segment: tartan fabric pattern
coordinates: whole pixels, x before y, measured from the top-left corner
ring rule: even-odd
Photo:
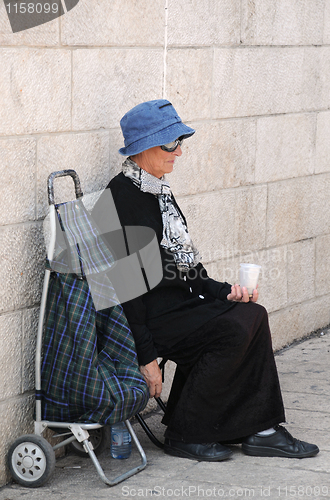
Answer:
[[[127,419],[140,411],[146,406],[149,396],[147,385],[139,370],[134,341],[125,316],[120,305],[99,311],[95,309],[88,284],[85,279],[80,279],[71,274],[63,274],[52,272],[48,293],[45,320],[45,329],[43,347],[43,359],[41,373],[42,405],[42,418],[47,420],[73,422],[95,422],[103,424],[110,424]]]
[[[72,272],[78,275],[86,275],[100,273],[107,271],[112,267],[115,261],[114,256],[103,240],[100,232],[92,218],[84,206],[81,200],[77,199],[63,204],[59,204],[55,206],[58,215],[57,234],[57,243],[60,249],[67,249],[66,257],[69,262],[63,263],[60,258],[58,262],[52,262],[52,268],[56,271],[63,272]],[[70,265],[70,271],[67,266]]]
[[[56,223],[56,240],[55,257],[52,261],[48,261],[48,267],[57,272],[64,273],[68,273],[72,272],[78,276],[83,276],[87,278],[88,283],[92,296],[95,307],[97,311],[111,307],[120,303],[110,280],[106,273],[115,263],[115,259],[111,251],[103,240],[100,232],[95,222],[87,211],[80,199],[55,206],[57,214]]]

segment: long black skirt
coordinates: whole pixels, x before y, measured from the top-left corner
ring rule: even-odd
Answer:
[[[264,307],[251,302],[237,304],[226,312],[214,318],[171,348],[156,345],[159,356],[169,358],[177,364],[177,370],[174,378],[165,416],[163,421],[167,426],[165,437],[191,443],[230,442],[269,428],[285,420],[283,402],[273,352],[267,312]]]

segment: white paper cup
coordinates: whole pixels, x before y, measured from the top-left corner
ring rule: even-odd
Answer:
[[[247,288],[249,296],[252,297],[253,291],[257,287],[260,270],[261,266],[254,264],[245,263],[241,263],[239,272],[240,276],[240,286],[243,287],[243,286]]]

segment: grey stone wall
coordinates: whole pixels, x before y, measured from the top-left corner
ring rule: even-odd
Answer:
[[[170,99],[184,120],[198,131],[184,146],[184,152],[169,179],[189,222],[189,227],[212,277],[232,282],[236,280],[239,262],[250,261],[261,264],[260,301],[269,311],[275,349],[330,323],[329,265],[330,223],[329,197],[330,177],[330,0],[110,0],[80,0],[79,4],[64,16],[44,25],[13,34],[2,1],[0,10],[0,334],[0,486],[8,480],[4,459],[9,443],[21,434],[32,431],[34,346],[43,273],[44,250],[42,220],[47,210],[46,177],[54,170],[73,167],[80,176],[84,193],[105,186],[110,178],[120,170],[121,158],[117,151],[122,144],[119,120],[127,110],[142,101],[163,97]],[[71,186],[58,180],[57,191],[64,201],[71,195]]]

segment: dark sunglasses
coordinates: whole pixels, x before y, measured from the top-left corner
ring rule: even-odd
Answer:
[[[161,146],[160,146],[162,150],[168,152],[172,152],[176,150],[178,146],[181,146],[183,142],[184,139],[183,136],[182,136],[177,139],[176,140]]]

